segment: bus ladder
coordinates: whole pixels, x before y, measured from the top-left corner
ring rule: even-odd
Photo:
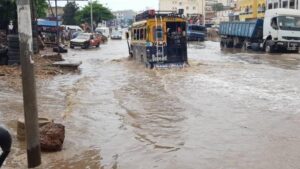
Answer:
[[[156,36],[155,34],[156,38],[156,42],[157,46],[156,44],[157,52],[157,58],[159,55],[159,48],[160,50],[163,58],[164,56],[164,47],[163,34],[162,35],[162,40],[158,40],[157,34],[158,26],[158,21],[156,16],[155,15],[156,29]],[[163,33],[163,22],[162,17],[162,16],[160,16],[160,25],[159,25]]]

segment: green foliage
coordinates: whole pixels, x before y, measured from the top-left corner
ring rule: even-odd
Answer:
[[[92,3],[93,14],[93,18],[94,22],[98,25],[98,23],[102,22],[104,20],[110,20],[114,18],[114,16],[110,10],[102,5],[95,1],[95,2]],[[81,23],[85,22],[90,23],[90,16],[91,8],[91,4],[90,4],[86,6],[81,10],[80,10],[76,13],[76,17],[75,18],[78,24]]]
[[[63,18],[63,23],[66,25],[75,25],[76,23],[75,17],[77,10],[78,12],[79,7],[77,6],[75,2],[69,2],[71,3],[67,3],[63,10],[64,10],[64,15],[62,16]]]
[[[224,10],[224,5],[221,3],[217,3],[213,5],[212,8],[215,12]]]
[[[33,1],[35,4],[35,11],[36,9],[37,18],[41,18],[46,17],[46,11],[48,8],[48,4],[46,0],[35,0]]]
[[[17,9],[16,0],[0,0],[0,21],[1,25],[0,26],[2,29],[6,29],[6,28],[9,23],[11,19],[17,27]],[[33,3],[34,1],[37,16],[38,18],[41,17],[45,17],[46,15],[46,11],[48,7],[47,1],[45,0],[34,0]]]
[[[14,21],[15,24],[17,20],[17,15],[16,4],[14,0],[0,0],[0,29],[7,29],[7,25],[9,24],[10,20]]]

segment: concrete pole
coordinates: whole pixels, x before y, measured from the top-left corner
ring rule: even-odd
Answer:
[[[205,27],[206,23],[206,0],[204,0],[202,1],[203,9],[203,24]]]
[[[91,13],[90,16],[91,14],[91,31],[92,33],[94,29],[93,28],[93,3],[92,5],[93,1],[91,0],[91,11],[90,9]]]
[[[58,17],[57,0],[55,0],[55,6],[56,20],[56,36],[57,42],[56,40],[57,50],[58,50],[57,53],[60,53],[60,48],[59,47],[60,39],[59,41],[60,37],[59,35],[60,29],[59,31]]]
[[[33,50],[32,41],[33,40],[32,35],[32,25],[30,5],[30,0],[17,0],[18,22],[19,35],[20,47],[20,55],[22,71],[23,99],[24,103],[25,125],[26,131],[27,153],[28,167],[33,168],[39,166],[41,163],[41,155],[39,134],[38,119],[38,115],[36,93],[35,85],[34,68],[34,63],[32,59]]]

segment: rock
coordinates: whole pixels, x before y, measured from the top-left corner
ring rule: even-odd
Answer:
[[[19,118],[17,122],[17,138],[21,141],[25,140],[25,123],[24,118]],[[40,128],[45,125],[51,123],[55,122],[53,120],[53,119],[48,118],[44,117],[40,117],[38,118],[39,128]]]
[[[65,126],[61,125],[63,124],[50,123],[40,128],[40,139],[41,149],[42,151],[51,152],[61,151],[63,146],[65,135]]]

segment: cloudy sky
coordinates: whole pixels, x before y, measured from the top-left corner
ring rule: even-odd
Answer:
[[[158,9],[158,0],[96,0],[99,2],[103,4],[114,11],[116,10],[120,10],[131,9],[135,11],[139,11],[144,10],[147,8],[154,9]],[[80,6],[84,6],[85,5],[89,3],[87,2],[77,2]],[[58,5],[60,6],[64,6],[65,4],[65,2],[59,2]],[[54,3],[51,4],[54,5]]]

